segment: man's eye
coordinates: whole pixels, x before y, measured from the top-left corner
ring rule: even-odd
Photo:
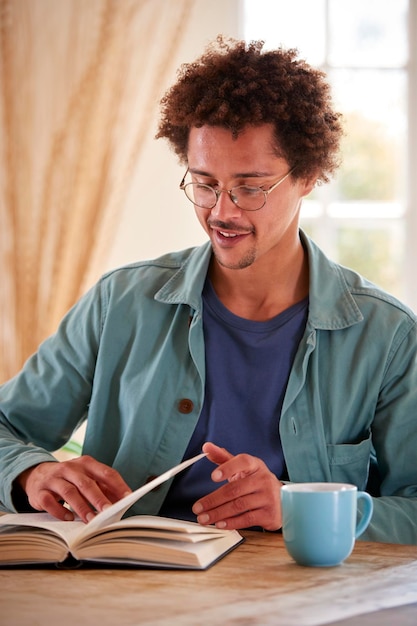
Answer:
[[[215,189],[218,185],[215,183],[212,184],[208,182],[202,182],[196,181],[194,184],[199,187],[205,188]]]
[[[258,187],[248,186],[244,185],[246,186],[241,186],[238,188],[240,193],[247,196],[255,196],[261,194],[262,194],[262,190]]]
[[[212,191],[213,189],[213,187],[209,185],[201,183],[195,183],[195,189],[199,191],[206,192]]]

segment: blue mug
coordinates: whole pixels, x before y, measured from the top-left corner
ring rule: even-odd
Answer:
[[[283,523],[282,529],[284,542],[288,552],[298,564],[306,566],[335,566],[343,562],[352,552],[356,538],[362,534],[370,523],[373,511],[373,502],[369,494],[358,490],[355,485],[339,483],[293,483],[285,485],[281,488],[282,517]],[[357,522],[357,500],[363,500],[362,517]]]

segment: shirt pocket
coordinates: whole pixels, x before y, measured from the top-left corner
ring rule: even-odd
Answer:
[[[336,482],[348,483],[356,485],[360,491],[366,488],[368,477],[371,452],[372,448],[371,435],[357,444],[327,444],[327,452],[331,477],[331,481]]]

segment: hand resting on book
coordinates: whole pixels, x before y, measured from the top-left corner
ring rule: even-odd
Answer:
[[[36,510],[45,511],[61,520],[70,521],[74,519],[72,511],[85,522],[90,521],[95,515],[94,511],[100,512],[132,491],[117,471],[110,467],[88,456],[82,456],[72,460],[60,462],[44,462],[30,468],[21,474],[17,480],[20,486],[26,494],[30,505]],[[62,504],[67,503],[71,510]]]

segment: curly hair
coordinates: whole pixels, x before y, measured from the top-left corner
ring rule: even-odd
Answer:
[[[248,125],[255,126],[272,123],[275,133],[277,155],[284,157],[291,167],[296,167],[293,177],[298,178],[317,177],[326,183],[339,165],[339,150],[342,133],[341,114],[333,110],[331,92],[324,73],[297,58],[298,50],[281,48],[270,51],[263,51],[264,41],[248,42],[224,38],[221,34],[208,47],[203,55],[193,63],[183,64],[178,71],[178,79],[161,100],[161,116],[156,138],[167,138],[182,163],[187,163],[187,147],[190,128],[206,125],[228,128],[235,137]]]

